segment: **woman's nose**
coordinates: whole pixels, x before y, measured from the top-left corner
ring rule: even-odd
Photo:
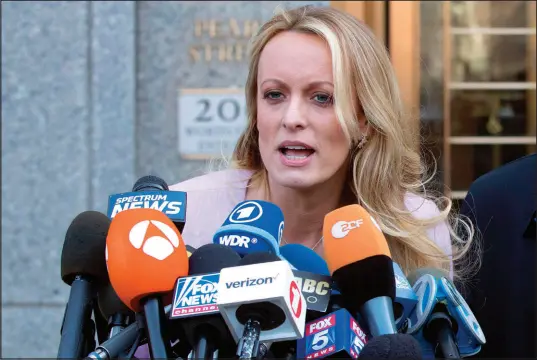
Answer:
[[[306,127],[307,125],[306,113],[304,108],[305,104],[299,99],[295,98],[290,101],[288,106],[285,112],[282,120],[282,124],[284,128],[291,130],[302,129]]]

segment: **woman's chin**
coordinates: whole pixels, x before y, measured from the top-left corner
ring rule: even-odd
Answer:
[[[298,190],[305,190],[314,187],[320,183],[320,181],[317,181],[316,177],[311,175],[309,171],[302,171],[288,174],[281,173],[274,177],[275,183],[283,187],[290,188]]]

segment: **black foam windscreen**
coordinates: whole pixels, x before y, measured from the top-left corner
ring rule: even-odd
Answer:
[[[360,360],[423,360],[422,352],[419,343],[411,336],[407,334],[390,334],[371,338],[359,355]]]
[[[193,252],[189,258],[189,275],[197,275],[216,272],[220,272],[224,268],[237,266],[241,258],[238,254],[229,247],[219,244],[210,243],[200,247]]]
[[[137,180],[134,185],[132,190],[133,192],[142,191],[149,191],[153,190],[158,191],[168,191],[169,188],[166,182],[162,179],[156,176],[148,175],[149,176],[144,176]]]
[[[116,314],[120,314],[128,316],[134,317],[134,312],[123,303],[120,299],[110,283],[107,283],[98,290],[98,303],[99,309],[104,318],[108,320],[112,316]]]
[[[195,347],[198,340],[198,334],[204,334],[209,342],[219,348],[219,358],[233,358],[236,351],[236,346],[226,324],[219,313],[207,314],[197,317],[181,318],[178,323],[177,331],[183,343],[187,340],[191,347]],[[189,276],[219,272],[224,268],[237,266],[241,259],[240,255],[229,247],[219,244],[210,243],[200,247],[192,252],[189,258]]]
[[[62,279],[66,284],[71,285],[76,275],[83,275],[88,276],[99,283],[103,284],[108,281],[108,275],[105,257],[106,240],[111,220],[105,215],[96,211],[85,211],[75,217],[67,230],[61,254],[61,275]]]
[[[266,252],[253,252],[255,253],[248,254],[243,257],[240,261],[238,265],[241,266],[270,262],[278,261],[282,261],[282,259],[275,254],[274,253]]]
[[[395,298],[395,278],[392,259],[385,255],[375,255],[347,265],[340,268],[333,273],[332,278],[336,283],[342,295],[351,303],[358,308],[362,306],[367,301],[377,297],[387,296],[394,300]]]

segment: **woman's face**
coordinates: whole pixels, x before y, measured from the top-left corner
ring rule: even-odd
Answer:
[[[261,157],[272,181],[282,186],[294,188],[308,188],[329,181],[345,181],[349,144],[336,117],[333,102],[334,91],[331,54],[329,47],[321,38],[315,35],[295,32],[282,32],[269,41],[261,53],[258,70],[257,124]]]

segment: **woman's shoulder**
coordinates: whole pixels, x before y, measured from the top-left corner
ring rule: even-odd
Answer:
[[[424,197],[424,196],[417,194],[408,192],[405,197],[404,202],[407,210],[411,212],[415,218],[420,219],[430,219],[435,217],[439,215],[440,211],[436,203],[433,201]]]
[[[187,196],[186,203],[186,220],[182,235],[185,243],[195,248],[212,242],[213,236],[216,231],[221,225],[237,203],[244,201],[246,194],[246,188],[252,172],[247,170],[227,169],[229,170],[218,171],[195,177],[170,186],[170,190],[186,192]]]
[[[170,190],[175,191],[183,191],[187,192],[192,191],[205,191],[234,188],[245,188],[252,174],[252,171],[239,169],[227,169],[225,170],[210,172],[206,174],[188,179],[170,186]]]
[[[439,208],[435,202],[420,195],[419,194],[407,193],[404,200],[407,210],[411,212],[414,218],[421,220],[426,220],[438,217],[441,213]],[[451,241],[451,237],[447,221],[439,219],[439,221],[431,225],[426,231],[428,238],[438,245],[443,250],[446,255],[451,256],[452,254]],[[451,275],[452,273],[452,263],[451,265]]]

